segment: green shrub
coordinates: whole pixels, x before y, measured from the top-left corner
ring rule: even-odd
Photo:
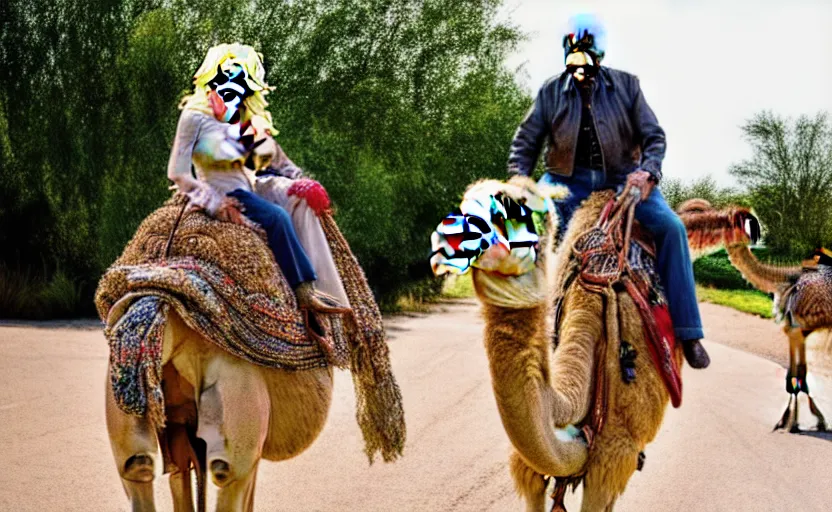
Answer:
[[[695,279],[697,283],[707,287],[722,289],[749,290],[754,289],[731,264],[726,251],[722,250],[700,258],[694,261],[693,266]],[[774,257],[767,248],[755,248],[751,250],[757,258],[765,262],[780,263],[778,259]]]
[[[91,315],[92,293],[101,273],[118,255],[143,218],[168,197],[166,166],[179,112],[177,106],[207,49],[220,41],[252,43],[264,55],[268,82],[276,88],[268,98],[281,144],[289,156],[327,188],[337,209],[336,218],[363,266],[376,296],[386,307],[395,308],[401,295],[416,298],[438,293],[438,286],[422,284],[431,274],[427,263],[430,232],[455,204],[467,184],[481,177],[504,177],[506,153],[514,131],[530,101],[503,62],[521,36],[515,28],[499,20],[500,0],[460,2],[454,0],[378,2],[358,0],[275,0],[265,9],[255,0],[135,2],[129,1],[9,0],[0,39],[0,263],[7,264],[4,283],[0,283],[0,317],[62,315],[79,308]]]
[[[72,279],[65,273],[59,270],[48,279],[33,273],[32,269],[11,269],[5,265],[0,265],[0,309],[6,317],[39,320],[54,318],[67,318],[91,313],[89,303],[85,299],[83,288],[80,283]]]

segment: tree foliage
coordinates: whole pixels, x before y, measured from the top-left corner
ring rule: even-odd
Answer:
[[[428,234],[452,207],[466,185],[477,178],[503,176],[506,148],[529,100],[502,65],[505,55],[521,37],[515,28],[494,21],[499,0],[221,0],[203,3],[169,0],[9,0],[0,7],[4,21],[0,33],[0,149],[0,276],[32,276],[31,282],[50,290],[69,288],[89,308],[89,299],[101,272],[118,255],[140,221],[169,195],[165,169],[178,115],[177,106],[207,48],[220,42],[238,41],[253,45],[264,54],[268,81],[277,89],[268,97],[281,143],[292,159],[326,186],[337,208],[337,218],[379,296],[391,300],[405,286],[427,275]],[[4,293],[0,282],[0,315],[45,315],[36,300],[13,307],[3,297],[24,295]],[[75,314],[77,306],[50,313]],[[26,297],[52,297],[46,292]]]
[[[675,210],[685,201],[694,198],[699,198],[707,200],[716,208],[720,208],[730,205],[749,206],[749,199],[747,195],[731,187],[720,187],[710,174],[687,183],[677,178],[664,178],[660,185],[661,191],[671,208]]]
[[[730,172],[748,189],[751,201],[766,230],[765,241],[776,253],[803,258],[814,248],[832,243],[832,146],[832,126],[827,113],[820,113],[814,117],[802,116],[793,121],[768,112],[763,112],[748,121],[742,130],[753,151],[751,158],[731,167]]]

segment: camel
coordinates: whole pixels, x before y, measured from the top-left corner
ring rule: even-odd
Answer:
[[[641,317],[628,292],[611,287],[603,295],[589,291],[575,280],[567,281],[568,268],[572,265],[572,249],[579,237],[594,225],[604,207],[613,196],[612,190],[592,194],[575,214],[560,244],[554,248],[556,218],[551,208],[545,233],[542,237],[534,269],[517,275],[511,254],[495,245],[482,253],[472,268],[472,278],[485,321],[484,339],[498,412],[513,448],[509,466],[518,494],[524,499],[528,512],[544,510],[549,478],[575,485],[582,480],[584,488],[582,511],[610,510],[643,460],[643,449],[657,436],[670,395],[651,359]],[[462,202],[485,189],[507,196],[519,204],[529,204],[539,196],[564,192],[545,191],[528,178],[516,177],[505,183],[488,180],[470,186]],[[607,374],[606,421],[594,440],[574,427],[586,421],[595,405],[594,391],[602,374]],[[634,382],[623,382],[620,349],[624,339],[636,350]],[[563,289],[560,325],[553,325],[553,295],[559,295]],[[683,357],[678,344],[671,361],[680,372]],[[556,509],[560,510],[565,484],[556,486]],[[559,343],[553,353],[553,329],[557,330]],[[618,308],[604,306],[618,303]]]
[[[204,501],[204,484],[201,472],[207,467],[213,482],[218,488],[216,510],[221,511],[253,511],[255,479],[260,459],[282,461],[300,454],[315,441],[325,424],[332,397],[333,372],[331,367],[292,372],[258,367],[245,362],[218,348],[191,329],[175,313],[170,315],[164,333],[163,352],[165,403],[167,422],[165,429],[173,447],[170,486],[176,511],[193,511],[194,505],[191,489],[191,464],[196,469],[199,490],[196,501]],[[156,455],[158,451],[157,432],[149,418],[125,413],[116,405],[108,378],[106,405],[106,420],[115,462],[133,511],[155,511],[153,488]],[[191,444],[202,447],[204,455]]]
[[[736,217],[729,211],[717,211],[706,200],[692,199],[679,206],[678,213],[687,225],[696,226],[694,230],[689,230],[689,244],[694,251],[702,253],[724,245],[731,263],[751,285],[762,292],[774,295],[775,308],[783,325],[783,330],[789,342],[789,366],[786,377],[786,390],[789,395],[788,405],[773,430],[781,429],[794,433],[800,432],[798,421],[798,397],[801,392],[807,395],[810,411],[817,420],[817,431],[827,430],[826,421],[809,389],[807,378],[806,344],[808,336],[832,337],[832,263],[826,251],[818,249],[815,257],[826,264],[810,261],[801,266],[783,266],[766,264],[758,260],[749,247],[751,240],[735,223]],[[759,225],[754,230],[759,232]]]
[[[252,511],[259,460],[282,461],[298,455],[313,443],[325,425],[332,398],[333,365],[351,370],[356,394],[356,414],[370,464],[378,452],[387,463],[401,457],[406,435],[400,392],[391,369],[381,316],[360,266],[328,211],[321,214],[320,221],[352,308],[338,311],[344,323],[335,323],[339,316],[306,311],[306,322],[260,233],[246,226],[218,221],[198,211],[186,211],[187,197],[176,195],[144,221],[123,253],[102,278],[95,298],[111,350],[106,391],[106,422],[117,469],[133,511],[155,511],[153,484],[160,450],[176,511],[205,511],[206,472],[218,488],[216,511]],[[196,472],[197,494],[192,493],[192,468]]]

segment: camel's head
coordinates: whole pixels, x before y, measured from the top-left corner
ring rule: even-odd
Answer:
[[[684,202],[677,208],[677,212],[685,225],[691,250],[697,257],[721,248],[757,243],[761,236],[761,229],[759,221],[749,208],[732,206],[719,210],[715,209],[708,201],[701,199],[691,199]]]
[[[432,235],[431,267],[436,275],[451,273],[462,274],[474,268],[474,283],[480,298],[510,307],[528,306],[529,298],[536,302],[539,296],[545,296],[545,263],[555,231],[555,210],[552,198],[564,193],[563,189],[551,187],[539,188],[530,178],[516,177],[507,182],[484,180],[471,185],[465,193],[458,211],[447,216]]]

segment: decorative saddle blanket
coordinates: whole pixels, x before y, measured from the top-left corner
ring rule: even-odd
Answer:
[[[140,296],[155,295],[171,305],[189,326],[223,349],[254,364],[289,370],[301,370],[333,364],[344,368],[348,363],[348,352],[343,336],[334,336],[327,346],[321,346],[308,336],[301,313],[296,306],[294,293],[285,281],[267,246],[252,229],[215,220],[200,212],[191,212],[184,216],[173,237],[168,256],[165,252],[175,219],[182,207],[176,201],[160,208],[144,221],[122,255],[100,280],[96,301],[100,316],[113,328],[130,303]]]
[[[575,276],[567,281],[567,286],[576,277],[584,288],[601,293],[611,287],[625,290],[633,300],[640,314],[651,358],[667,389],[674,407],[681,406],[682,388],[681,376],[674,357],[676,343],[671,319],[659,277],[655,267],[655,247],[649,234],[641,230],[633,217],[634,199],[624,197],[618,200],[612,198],[605,206],[595,226],[581,235],[573,245],[574,270]],[[559,305],[556,309],[556,322],[559,321]]]
[[[271,368],[291,371],[336,365],[353,371],[359,419],[370,458],[379,450],[387,461],[401,454],[405,434],[400,392],[391,371],[381,315],[361,269],[328,211],[319,217],[353,311],[345,319],[335,314],[319,320],[324,336],[309,336],[293,292],[282,275],[262,235],[249,227],[218,221],[197,210],[181,215],[186,199],[178,194],[144,220],[120,257],[101,278],[95,300],[110,346],[111,382],[117,402],[126,413],[149,415],[156,425],[164,425],[164,406],[161,385],[162,344],[167,314],[172,307],[188,326],[217,346],[246,361]]]

